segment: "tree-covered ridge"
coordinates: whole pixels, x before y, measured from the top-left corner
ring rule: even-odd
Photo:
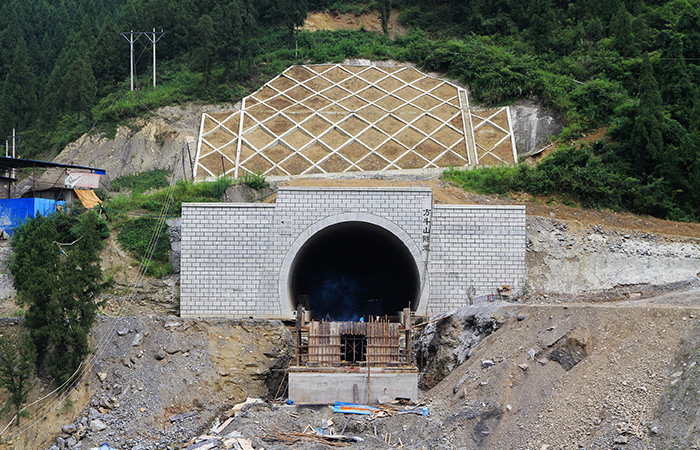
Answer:
[[[291,64],[302,62],[320,63],[358,57],[411,61],[428,70],[441,71],[469,85],[477,102],[500,105],[521,98],[533,98],[557,110],[567,125],[560,138],[565,141],[602,126],[609,129],[607,142],[593,146],[591,155],[620,180],[635,180],[628,197],[619,207],[663,217],[696,220],[700,217],[698,196],[699,164],[697,87],[700,80],[700,1],[589,0],[572,3],[552,0],[432,1],[246,0],[82,0],[55,2],[44,0],[10,0],[0,4],[0,131],[8,135],[14,126],[21,131],[24,157],[55,152],[84,132],[110,132],[119,121],[162,105],[189,100],[236,101]],[[388,7],[400,8],[400,19],[411,32],[394,38],[362,31],[296,32],[310,9],[376,10],[377,20],[387,20]],[[129,92],[129,44],[118,32],[134,30],[145,31],[163,28],[167,34],[158,43],[158,89],[151,89],[151,45],[143,36],[136,45],[137,92]]]

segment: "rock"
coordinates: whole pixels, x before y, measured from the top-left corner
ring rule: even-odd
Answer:
[[[527,371],[529,369],[529,365],[525,363],[521,364],[519,364],[518,367],[524,371]]]
[[[165,349],[165,352],[171,355],[172,355],[181,351],[181,349],[177,346],[173,344],[169,344]]]
[[[100,415],[99,411],[93,408],[90,408],[88,412],[88,419],[91,420],[97,419]]]
[[[72,424],[65,425],[61,428],[64,433],[68,434],[72,434],[76,432],[77,430],[77,425],[74,423],[70,423]]]
[[[92,430],[97,432],[102,431],[107,428],[106,424],[101,420],[99,419],[95,419],[91,421],[90,420],[89,426]]]
[[[155,359],[159,361],[164,359],[166,356],[166,354],[164,350],[163,349],[159,349],[154,356]]]
[[[527,317],[527,315],[525,314],[520,314],[517,316],[517,320],[520,321],[522,321],[526,319]]]
[[[129,333],[129,328],[124,326],[117,329],[117,334],[120,336],[124,336]]]
[[[170,330],[181,325],[181,324],[182,323],[178,322],[169,321],[165,323],[164,327],[169,330]]]
[[[66,440],[66,445],[68,448],[72,448],[75,447],[78,442],[76,438],[72,436]]]
[[[64,449],[66,445],[65,439],[63,437],[59,436],[56,441],[57,445],[58,445],[59,449]]]
[[[627,436],[623,435],[619,435],[614,438],[613,441],[616,444],[626,444],[628,443],[628,439]]]
[[[143,336],[141,333],[137,333],[134,337],[134,338],[131,345],[134,347],[139,346],[143,338]]]
[[[58,446],[54,444],[55,445],[53,445],[47,450],[59,450],[59,447]]]
[[[650,431],[651,433],[655,435],[659,435],[660,433],[659,427],[653,426]]]
[[[481,363],[482,367],[485,368],[495,365],[495,363],[493,360],[487,359],[486,360],[482,360]]]
[[[107,377],[107,373],[103,372],[99,372],[95,375],[97,375],[97,378],[101,381],[99,382],[103,382],[105,381]]]

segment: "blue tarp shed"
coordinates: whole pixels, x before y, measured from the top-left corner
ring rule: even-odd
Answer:
[[[48,199],[38,198],[21,198],[19,199],[0,199],[0,229],[11,236],[16,227],[29,218],[32,218],[39,214],[46,216],[56,212],[58,206],[65,204],[65,202]]]

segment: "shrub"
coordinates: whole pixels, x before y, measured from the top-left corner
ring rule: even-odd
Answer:
[[[253,173],[246,173],[239,181],[240,183],[245,184],[249,186],[254,189],[258,190],[266,188],[270,186],[262,172],[258,171]]]
[[[136,258],[141,259],[147,258],[152,250],[153,256],[147,269],[146,274],[150,276],[161,277],[167,275],[173,271],[169,261],[169,242],[167,232],[167,226],[163,226],[158,235],[154,236],[158,228],[159,223],[158,219],[149,217],[139,217],[139,218],[127,220],[122,224],[117,237],[118,242],[122,248]]]
[[[141,193],[153,189],[158,189],[166,187],[169,185],[168,177],[170,176],[171,171],[167,169],[155,169],[137,174],[122,175],[111,182],[111,189],[117,191],[128,189],[135,193]]]

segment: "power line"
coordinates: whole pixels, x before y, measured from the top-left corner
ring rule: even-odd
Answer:
[[[153,47],[153,86],[155,89],[156,83],[156,44],[163,36],[166,32],[161,29],[161,31],[157,31],[154,27],[152,32],[137,31],[120,32],[120,35],[124,37],[130,44],[130,68],[131,90],[134,90],[135,65],[134,58],[134,44],[143,34],[152,43]]]

